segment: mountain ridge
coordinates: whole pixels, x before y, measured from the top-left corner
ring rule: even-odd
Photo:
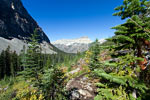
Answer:
[[[52,44],[61,50],[68,53],[74,53],[83,52],[87,50],[88,50],[88,49],[93,41],[92,40],[91,41],[89,37],[85,36],[83,37],[71,39],[63,39],[57,40],[53,42],[52,43]],[[99,42],[100,44],[106,41],[105,39],[100,39]]]
[[[40,44],[41,44],[42,48],[42,52],[44,53],[53,54],[55,53],[56,55],[57,51],[61,52],[51,44],[49,39],[45,33],[44,33],[42,29],[38,24],[27,11],[24,7],[22,1],[20,0],[0,0],[0,36],[0,53],[3,49],[4,51],[9,45],[11,50],[11,51],[15,51],[19,54],[24,45],[25,45],[27,49],[28,45],[28,41],[30,41],[31,34],[33,34],[35,29],[37,30],[37,34],[39,35],[38,39]]]
[[[17,38],[23,40],[27,40],[28,42],[28,38],[32,36],[31,35],[34,31],[36,29],[38,30],[39,38],[39,39],[42,44],[42,41],[46,41],[46,42],[50,43],[50,41],[46,35],[43,31],[39,26],[37,23],[30,15],[24,7],[21,1],[22,0],[1,0],[0,3],[0,10],[1,8],[0,12],[1,16],[0,17],[0,37],[2,37],[8,39]]]

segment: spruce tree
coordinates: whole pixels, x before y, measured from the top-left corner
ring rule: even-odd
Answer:
[[[18,60],[19,59],[17,53],[16,55],[16,51],[14,51],[11,55],[11,67],[12,65],[11,69],[13,69],[11,71],[13,76],[16,76],[18,71],[19,71],[20,67],[19,69]]]
[[[122,24],[112,28],[115,29],[116,29],[115,35],[117,35],[112,38],[112,41],[116,43],[115,50],[122,50],[129,49],[135,54],[133,55],[144,59],[142,60],[144,61],[138,60],[137,61],[139,66],[140,64],[140,66],[143,71],[146,67],[145,65],[148,63],[143,53],[143,51],[148,51],[149,47],[150,49],[150,44],[149,40],[150,36],[150,30],[149,32],[150,27],[149,22],[150,22],[150,18],[148,17],[147,13],[149,10],[150,5],[150,1],[144,0],[124,0],[123,3],[123,5],[119,6],[116,8],[114,9],[118,11],[119,12],[114,13],[114,16],[121,16],[122,20],[123,19],[129,18],[126,23]]]
[[[98,90],[98,94],[95,98],[95,100],[99,100],[103,99],[105,100],[109,99],[114,100],[120,99],[127,100],[140,100],[145,97],[142,95],[146,94],[146,90],[148,89],[145,84],[142,80],[137,73],[140,71],[138,65],[140,66],[142,70],[145,70],[145,67],[147,63],[147,58],[145,61],[145,57],[144,52],[147,52],[149,47],[148,42],[149,44],[149,38],[150,33],[149,30],[150,28],[148,23],[150,22],[150,18],[148,17],[147,12],[149,8],[149,3],[150,1],[144,0],[123,0],[123,5],[119,6],[114,9],[118,11],[119,12],[114,13],[114,16],[120,16],[122,20],[123,19],[127,19],[127,21],[123,24],[122,24],[112,28],[116,29],[115,36],[107,40],[110,40],[115,43],[114,45],[110,47],[112,51],[112,57],[118,59],[114,61],[114,63],[113,70],[110,72],[106,72],[105,69],[97,70],[95,70],[96,75],[100,77],[101,81],[96,85],[100,88]],[[111,63],[110,67],[112,67]],[[135,95],[132,94],[134,93]]]
[[[22,72],[21,72],[26,80],[29,79],[33,79],[31,80],[34,85],[38,83],[40,83],[39,74],[40,73],[39,70],[40,72],[39,59],[40,47],[38,41],[38,39],[37,30],[35,30],[30,39],[30,42],[28,43],[29,45],[27,51],[27,52],[26,54],[24,50],[23,52],[22,65],[24,69]]]
[[[150,1],[146,0],[123,0],[123,4],[115,8],[116,11],[119,11],[113,14],[115,16],[121,16],[121,20],[122,19],[130,18],[134,15],[142,16],[141,17],[149,12],[149,10],[150,4],[149,6],[150,2]]]
[[[92,54],[90,64],[89,66],[90,70],[93,70],[99,67],[100,65],[99,57],[100,51],[100,44],[99,46],[100,42],[99,44],[98,39],[95,39],[97,40],[93,43],[91,48],[90,48],[92,52]]]
[[[139,29],[137,25],[130,19],[128,19],[126,23],[119,25],[115,27],[112,28],[115,29],[116,29],[115,36],[112,38],[111,39],[115,44],[116,45],[112,48],[116,51],[116,54],[121,55],[119,52],[121,52],[122,49],[122,52],[126,52],[126,54],[133,53],[135,54],[133,56],[144,58],[142,52],[142,50],[144,50],[143,39],[149,40],[148,39],[147,33],[145,33],[143,29]],[[137,22],[140,23],[140,21],[138,17],[137,16],[133,16],[132,19]]]
[[[9,45],[5,52],[5,61],[6,67],[6,71],[5,71],[7,76],[10,76],[11,74],[11,56],[10,51],[10,47]]]
[[[6,70],[5,57],[5,53],[4,49],[1,53],[0,58],[0,79],[4,78],[4,77],[6,74]]]

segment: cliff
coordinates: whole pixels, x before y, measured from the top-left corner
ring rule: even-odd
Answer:
[[[36,27],[38,30],[38,31],[40,42],[45,41],[49,43],[50,43],[50,41],[46,35],[38,25],[36,21],[30,16],[24,7],[21,1],[22,0],[0,0],[0,37],[2,37],[6,39],[18,38],[19,39],[24,40],[28,40],[28,36],[29,38],[35,29]]]

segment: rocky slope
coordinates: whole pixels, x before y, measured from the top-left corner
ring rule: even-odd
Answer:
[[[11,40],[0,37],[0,53],[2,50],[6,50],[8,47],[9,45],[11,50],[12,51],[16,51],[17,54],[21,53],[20,52],[23,48],[23,46],[25,46],[27,50],[28,46],[28,44],[19,39],[15,38],[11,39]],[[49,54],[53,54],[58,53],[54,50],[53,49],[53,48],[50,44],[46,42],[41,42],[43,43],[39,43],[41,44],[42,52],[42,53],[46,54],[44,53]]]
[[[72,66],[73,70],[69,71],[71,72],[66,73],[66,76],[69,77],[70,81],[69,79],[66,85],[66,89],[69,91],[70,95],[70,100],[94,100],[94,98],[96,94],[95,94],[97,89],[94,83],[93,82],[93,78],[91,81],[91,78],[89,76],[89,69],[86,67],[84,66],[88,66],[88,65],[85,60],[86,59],[80,58],[82,59],[79,59],[77,63],[73,65]]]
[[[22,0],[0,0],[0,38],[1,36],[0,41],[1,50],[3,47],[3,49],[7,47],[7,45],[10,45],[11,48],[18,51],[19,53],[20,47],[24,44],[23,42],[25,40],[28,41],[28,39],[31,35],[36,28],[38,31],[40,43],[42,43],[42,44],[46,42],[48,47],[48,51],[50,51],[50,48],[54,47],[50,44],[50,41],[46,35],[38,25],[34,19],[30,16],[24,7],[21,1]],[[20,45],[19,42],[18,41],[22,42],[21,44]],[[17,47],[14,45],[16,45],[19,44]],[[23,40],[23,41],[19,41],[21,40]],[[18,38],[19,40],[17,40]],[[15,42],[12,42],[13,41]]]
[[[54,42],[52,42],[52,44],[61,50],[68,53],[75,53],[82,52],[88,50],[88,48],[91,46],[89,45],[93,42],[87,37],[80,37],[82,38],[72,39],[66,39],[58,40]],[[105,39],[102,39],[98,41],[101,43],[105,42]]]

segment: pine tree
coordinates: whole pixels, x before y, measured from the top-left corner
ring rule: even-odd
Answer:
[[[121,16],[122,20],[123,19],[129,18],[125,24],[119,25],[115,27],[112,28],[117,30],[115,33],[116,37],[115,35],[111,40],[117,44],[114,49],[117,50],[124,50],[129,49],[134,55],[135,56],[142,58],[143,58],[144,61],[138,60],[137,61],[143,71],[146,67],[145,64],[147,64],[147,61],[143,53],[141,52],[145,51],[148,51],[148,48],[150,48],[150,44],[149,40],[150,36],[150,30],[149,32],[150,27],[149,22],[150,22],[150,18],[148,17],[147,12],[148,11],[150,6],[150,2],[146,0],[124,0],[123,3],[124,4],[114,9],[120,12],[114,13],[114,16]]]
[[[44,73],[42,77],[42,86],[41,88],[45,94],[45,99],[48,100],[69,100],[65,98],[68,98],[66,97],[65,97],[64,88],[63,90],[64,86],[63,84],[64,78],[64,74],[58,67],[54,66],[52,67],[45,70],[44,69]]]
[[[100,51],[100,46],[97,38],[96,41],[95,41],[90,49],[91,49],[92,53],[90,64],[89,66],[90,70],[93,70],[99,67],[100,65],[99,57]]]
[[[5,71],[7,76],[10,76],[11,74],[11,56],[10,51],[10,47],[9,45],[5,52],[5,61],[6,67],[6,71]]]
[[[21,70],[24,70],[26,65],[26,48],[24,44],[22,51],[21,49],[21,51],[20,55],[21,65]]]
[[[115,10],[119,12],[117,12],[112,15],[117,16],[121,16],[121,19],[131,18],[133,15],[137,15],[142,17],[143,15],[147,14],[148,10],[149,12],[150,1],[146,0],[123,0],[123,5],[116,7]]]
[[[6,70],[5,57],[5,53],[4,49],[1,53],[0,58],[0,79],[4,78],[4,77],[6,74]]]
[[[52,65],[51,64],[51,60],[49,55],[45,65],[45,69],[47,69],[51,67]]]
[[[134,55],[132,56],[144,58],[142,52],[143,49],[144,51],[143,39],[148,39],[147,33],[144,32],[143,29],[139,29],[135,23],[130,19],[128,19],[126,23],[119,25],[115,27],[112,28],[118,30],[115,32],[115,36],[109,40],[113,41],[115,44],[116,45],[112,48],[116,51],[116,55],[122,56],[121,55],[119,52],[126,52],[126,54],[130,54],[134,53]],[[137,16],[133,16],[132,19],[135,21],[140,23],[140,22]],[[124,54],[123,56],[125,56]],[[132,63],[131,61],[130,63]]]
[[[138,65],[140,65],[141,69],[144,70],[145,68],[145,64],[147,64],[147,60],[145,60],[145,56],[143,52],[148,51],[149,45],[150,32],[149,31],[150,27],[149,26],[150,19],[147,14],[148,8],[149,10],[149,5],[150,1],[144,0],[124,0],[122,5],[115,8],[115,10],[119,11],[113,15],[116,16],[121,16],[121,19],[127,19],[127,21],[123,24],[122,24],[112,28],[116,29],[115,36],[107,40],[110,40],[116,44],[112,46],[111,47],[112,53],[112,57],[116,58],[118,59],[114,62],[115,66],[111,72],[106,72],[106,71],[102,69],[96,70],[94,71],[97,76],[101,79],[100,83],[97,83],[98,89],[98,94],[95,98],[95,100],[101,100],[99,99],[109,100],[107,99],[116,100],[121,100],[119,99],[126,100],[134,100],[138,99],[141,100],[144,96],[142,95],[146,94],[146,90],[148,89],[143,81],[139,77],[137,73],[140,73]],[[132,93],[134,92],[136,95],[136,97],[133,97]],[[110,67],[112,67],[111,64]]]
[[[32,82],[34,85],[38,83],[40,83],[39,75],[40,71],[39,61],[40,59],[39,60],[40,47],[38,41],[37,29],[36,31],[35,29],[34,33],[30,39],[31,41],[27,44],[29,44],[27,51],[27,53],[25,53],[25,50],[23,50],[22,65],[24,69],[21,73],[22,73],[26,80],[27,79],[31,79],[32,77]]]
[[[18,71],[19,71],[20,67],[19,69],[18,60],[19,58],[15,51],[11,54],[11,62],[12,70],[11,71],[13,76],[16,76]]]

